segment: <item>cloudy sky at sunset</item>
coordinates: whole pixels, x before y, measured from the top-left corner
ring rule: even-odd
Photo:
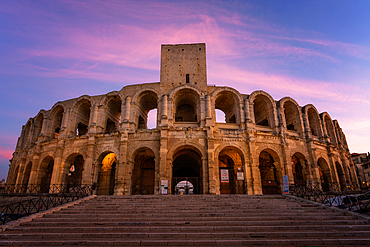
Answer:
[[[312,104],[321,112],[328,112],[332,119],[337,119],[346,136],[351,152],[370,152],[370,0],[359,0],[265,1],[131,1],[65,0],[61,1],[13,0],[0,2],[0,180],[6,177],[9,163],[22,127],[30,117],[34,117],[42,109],[49,110],[56,102],[85,95],[97,95],[120,89],[127,85],[159,81],[160,70],[160,44],[206,43],[207,51],[208,84],[231,86],[246,95],[255,90],[264,90],[277,100],[289,95],[301,105]]]

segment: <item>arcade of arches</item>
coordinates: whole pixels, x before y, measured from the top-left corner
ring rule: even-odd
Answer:
[[[287,175],[290,185],[304,186],[318,184],[324,190],[332,189],[334,184],[340,190],[354,189],[358,184],[355,168],[350,155],[345,135],[337,120],[332,120],[327,112],[319,113],[313,104],[302,106],[288,96],[277,100],[264,91],[255,91],[248,94],[242,93],[231,87],[207,85],[206,44],[189,44],[162,45],[161,52],[160,82],[129,85],[119,90],[96,96],[85,96],[58,102],[49,110],[42,110],[24,124],[9,169],[7,183],[20,185],[25,193],[29,185],[41,186],[47,192],[50,185],[63,184],[69,187],[92,185],[96,194],[104,195],[189,194],[270,194],[283,193],[283,177]],[[222,121],[217,121],[216,116],[222,114]],[[156,117],[149,119],[152,111]]]

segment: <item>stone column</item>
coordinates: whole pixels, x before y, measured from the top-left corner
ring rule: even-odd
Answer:
[[[84,163],[84,169],[82,177],[82,184],[85,184],[90,185],[92,179],[93,167],[94,159],[97,157],[94,157],[95,145],[95,137],[89,137],[87,145],[87,150],[86,155],[87,155],[86,159]]]
[[[169,186],[168,191],[169,194],[172,193],[171,188],[171,178],[167,176],[166,177],[167,163],[167,152],[168,148],[167,141],[167,129],[162,127],[160,135],[160,142],[159,153],[160,157],[159,158],[159,183],[161,183],[161,180],[169,180],[168,182]],[[161,191],[156,192],[160,195]],[[159,185],[159,189],[160,191],[160,186]]]
[[[115,190],[114,194],[117,195],[129,195],[130,188],[127,185],[127,181],[125,181],[126,173],[125,174],[127,163],[127,154],[128,140],[127,131],[126,131],[122,133],[120,141],[119,157],[119,161],[117,162],[116,173],[116,179]]]
[[[161,118],[167,118],[167,114],[168,104],[167,100],[168,96],[167,95],[163,95],[162,100],[162,111]]]

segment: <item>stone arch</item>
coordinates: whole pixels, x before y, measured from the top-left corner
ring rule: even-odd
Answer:
[[[113,195],[115,190],[116,176],[116,168],[118,160],[117,157],[116,153],[111,150],[113,149],[106,148],[105,151],[100,152],[100,153],[97,159],[97,167],[95,168],[96,172],[93,172],[97,174],[97,194],[100,195]]]
[[[112,146],[102,146],[101,149],[100,147],[96,153],[99,154],[99,158],[101,154],[106,153],[114,153],[116,156],[117,161],[119,161],[120,160],[119,151],[118,149]]]
[[[22,130],[21,144],[21,148],[24,148],[26,145],[30,140],[29,140],[31,129],[32,125],[33,127],[33,123],[32,119],[29,119],[24,127],[23,132]]]
[[[147,90],[141,90],[140,93],[136,94],[134,98],[133,99],[134,104],[136,105],[135,110],[135,123],[137,127],[137,129],[147,129],[148,118],[148,114],[151,110],[156,109],[157,109],[157,118],[156,123],[158,120],[158,94],[155,90],[149,89],[145,89]],[[156,125],[157,127],[157,122]]]
[[[75,135],[82,136],[88,133],[88,129],[90,124],[91,109],[92,105],[91,101],[91,97],[85,95],[80,97],[79,98],[72,108],[73,109],[74,123],[72,127],[73,127],[73,131]]]
[[[174,89],[170,94],[169,98],[172,102],[172,112],[175,122],[199,122],[201,114],[200,99],[201,93],[196,89],[188,85],[184,85],[184,86]]]
[[[33,143],[37,142],[38,137],[40,136],[44,120],[44,116],[45,112],[44,111],[40,111],[36,117],[35,116],[33,131],[32,135],[32,139],[31,142]]]
[[[127,156],[129,160],[130,161],[132,162],[134,158],[135,155],[136,157],[136,152],[140,149],[144,149],[146,148],[151,150],[155,155],[156,158],[157,156],[159,160],[159,150],[156,146],[149,143],[140,143],[136,145],[127,152]]]
[[[281,160],[277,151],[266,147],[258,152],[259,162],[259,167],[261,179],[262,190],[263,194],[282,194],[282,178],[283,174],[282,173]]]
[[[157,160],[155,154],[152,150],[147,147],[141,147],[136,149],[132,158],[134,164],[133,165],[131,180],[131,194],[136,195],[150,194],[154,194],[155,184],[155,172],[158,165],[156,161]]]
[[[337,140],[335,135],[335,131],[333,122],[330,116],[327,112],[323,112],[325,113],[321,113],[320,115],[323,125],[323,129],[327,130],[326,131],[326,133],[330,140],[331,144],[335,145],[337,144]]]
[[[321,184],[323,191],[329,191],[330,189],[330,183],[332,183],[331,172],[330,168],[329,163],[324,157],[319,157],[317,161],[318,168],[321,182]]]
[[[63,118],[65,114],[65,107],[60,103],[56,103],[51,110],[50,117],[49,116],[50,125],[51,125],[47,132],[47,135],[52,139],[57,139],[59,136],[61,132],[62,126]]]
[[[179,142],[174,145],[169,149],[167,153],[167,157],[173,157],[176,151],[180,149],[180,148],[184,146],[188,146],[193,148],[198,151],[201,155],[201,157],[207,157],[207,154],[205,150],[204,151],[204,146],[203,146],[196,142],[192,141],[191,141],[186,140]]]
[[[300,133],[304,132],[303,131],[303,125],[300,108],[301,110],[301,108],[295,100],[289,97],[284,97],[279,101],[279,105],[281,110],[281,114],[284,116],[283,120],[283,125],[287,130],[296,131]]]
[[[259,125],[268,127],[273,128],[277,126],[276,109],[276,104],[272,97],[267,93],[263,91],[254,91],[249,97],[249,101],[252,106],[253,104],[253,113],[254,119],[252,119],[256,125]]]
[[[235,144],[226,144],[218,146],[215,152],[215,164],[218,164],[217,174],[219,179],[220,193],[223,194],[244,194],[245,192],[244,174],[246,171],[244,170],[245,164],[245,155],[242,149],[239,145]],[[238,180],[238,173],[243,173],[243,180]]]
[[[81,186],[82,184],[82,180],[85,167],[85,157],[79,152],[74,152],[70,154],[69,154],[63,163],[64,168],[62,172],[62,184],[66,184],[68,187],[71,186],[75,187],[76,186]]]
[[[322,133],[321,122],[318,111],[317,110],[312,104],[308,104],[310,105],[307,105],[302,108],[302,112],[303,112],[306,118],[307,127],[310,131],[312,135],[318,138],[323,136]]]
[[[19,164],[15,166],[15,168],[12,173],[12,176],[10,176],[11,180],[10,178],[8,182],[7,180],[7,184],[11,186],[12,186],[16,185],[19,172],[20,166],[20,164]]]
[[[23,187],[22,192],[26,193],[27,192],[27,188],[29,183],[30,176],[32,168],[32,161],[29,161],[26,166],[23,174],[23,178],[22,183]]]
[[[294,184],[300,186],[305,186],[307,182],[308,179],[309,181],[309,172],[307,164],[307,160],[305,156],[300,152],[295,152],[291,157],[291,163],[293,176],[294,180]]]
[[[54,158],[51,156],[47,155],[41,160],[38,171],[37,178],[37,183],[35,183],[40,185],[40,192],[44,193],[48,193],[50,188],[52,177],[54,166]]]
[[[338,177],[339,179],[339,183],[342,191],[344,191],[346,188],[346,180],[344,167],[342,167],[341,162],[340,164],[337,160],[335,163],[335,164],[337,172]]]
[[[233,123],[240,124],[241,122],[241,116],[240,111],[241,113],[240,105],[242,101],[242,100],[238,92],[229,88],[223,87],[225,88],[220,88],[211,93],[211,97],[213,105],[215,110],[217,109],[222,111],[225,115],[225,122],[228,123]],[[213,114],[213,118],[216,119],[216,115],[214,111]]]
[[[177,194],[178,192],[176,189],[177,185],[185,181],[193,185],[193,194],[203,194],[203,160],[200,149],[199,151],[195,146],[187,144],[188,145],[179,146],[175,149],[172,156],[170,156],[171,160],[171,178],[172,176],[171,188],[172,194]]]
[[[120,129],[120,125],[122,112],[121,106],[122,108],[122,101],[120,95],[117,93],[111,93],[105,97],[104,102],[105,110],[103,116],[104,130],[105,128],[104,132],[108,134],[118,131]]]

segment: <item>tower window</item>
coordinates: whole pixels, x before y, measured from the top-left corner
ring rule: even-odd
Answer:
[[[198,49],[201,50],[201,48]]]
[[[189,81],[189,74],[186,74],[186,83],[189,83],[190,79]]]
[[[181,50],[184,51],[184,49]]]

